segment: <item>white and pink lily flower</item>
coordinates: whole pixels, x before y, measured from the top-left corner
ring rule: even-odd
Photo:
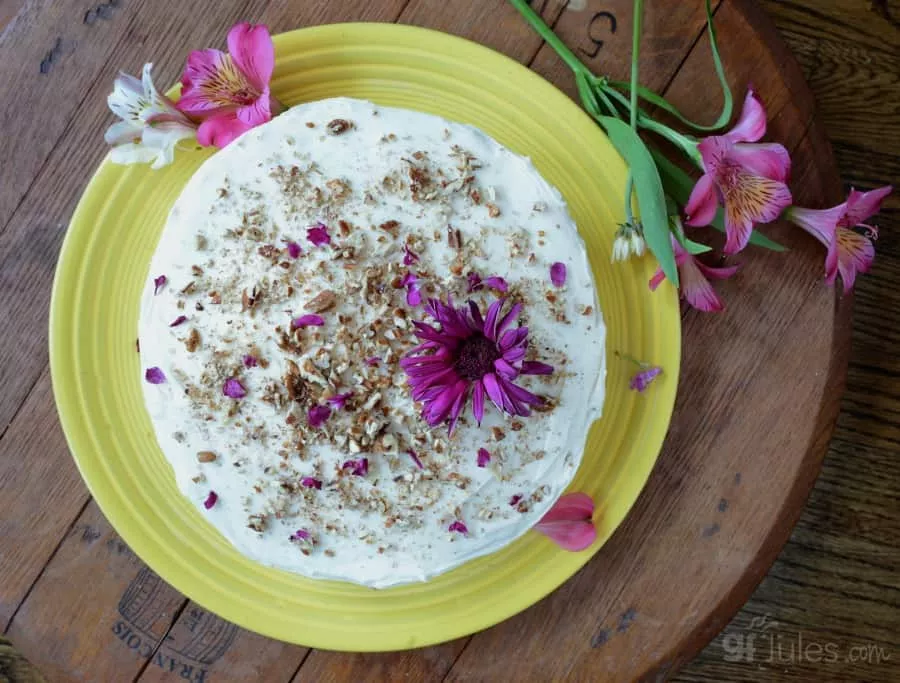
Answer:
[[[774,221],[792,203],[792,195],[786,183],[790,172],[790,158],[788,152],[782,145],[773,143],[755,144],[766,132],[766,118],[764,109],[751,87],[747,94],[741,115],[735,127],[725,135],[707,137],[698,144],[705,173],[698,181],[685,207],[686,225],[699,226],[710,224],[720,204],[724,207],[726,234],[725,254],[737,253],[747,245],[755,224]]]
[[[846,201],[830,209],[816,210],[793,206],[786,213],[786,218],[805,230],[821,242],[827,249],[825,267],[827,284],[833,284],[839,272],[841,277],[845,293],[852,290],[857,274],[867,272],[873,263],[875,252],[873,241],[878,237],[878,228],[865,222],[879,212],[882,202],[893,190],[893,186],[886,186],[867,192],[862,192],[852,189]]]
[[[108,106],[121,120],[111,125],[105,133],[105,141],[112,146],[110,157],[114,163],[127,164],[152,162],[152,169],[158,169],[173,162],[175,146],[182,140],[193,138],[197,132],[197,126],[178,110],[171,100],[158,92],[151,78],[152,63],[146,63],[143,68],[141,80],[127,74],[122,73],[115,79],[113,92],[108,96]]]
[[[194,51],[190,53],[182,78],[182,93],[177,105],[180,110],[199,122],[198,140],[202,146],[224,147],[246,131],[268,121],[282,109],[281,105],[271,94],[269,86],[274,67],[274,46],[267,27],[240,22],[230,30],[227,37],[228,53],[213,49]]]
[[[721,267],[711,267],[703,263],[681,246],[673,236],[672,241],[680,283],[681,295],[692,307],[705,312],[717,312],[722,310],[724,306],[712,286],[710,280],[721,280],[729,278],[737,272],[739,266]],[[666,277],[661,267],[651,279],[649,283],[651,291],[655,290]]]

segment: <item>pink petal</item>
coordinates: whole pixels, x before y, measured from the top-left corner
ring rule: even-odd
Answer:
[[[257,358],[249,354],[245,354],[242,359],[243,365],[248,368],[255,367],[259,364]]]
[[[203,504],[206,510],[211,509],[216,503],[218,499],[218,494],[214,491],[209,491],[208,495]]]
[[[700,177],[693,189],[684,210],[687,226],[701,226],[710,224],[715,216],[718,205],[713,176],[708,173]]]
[[[174,319],[169,325],[169,327],[176,327],[182,324],[187,321],[187,317],[184,315],[180,315]]]
[[[786,182],[790,174],[791,162],[789,153],[783,145],[772,143],[765,144],[739,144],[734,146],[728,154],[729,159],[750,173],[781,182]]]
[[[214,146],[218,148],[224,148],[252,127],[238,119],[234,111],[217,114],[205,120],[200,124],[197,133],[198,143],[203,146]]]
[[[235,378],[227,378],[223,386],[223,393],[224,395],[234,399],[240,399],[246,396],[246,390],[239,380]]]
[[[238,120],[250,128],[258,126],[271,120],[272,116],[270,108],[270,101],[268,88],[260,96],[250,104],[239,107],[235,113]]]
[[[787,218],[813,236],[827,248],[834,242],[836,229],[839,222],[845,217],[847,206],[846,202],[829,209],[819,210],[810,209],[794,206],[789,209],[786,215]]]
[[[650,367],[635,374],[630,381],[629,388],[634,391],[643,392],[662,372],[662,368],[658,367]]]
[[[318,479],[313,477],[307,476],[301,477],[301,485],[307,488],[313,488],[321,491],[322,486],[322,482]]]
[[[521,501],[523,497],[522,494],[515,494],[510,498],[509,502],[509,506],[513,507],[517,506],[520,501]]]
[[[326,405],[318,405],[309,409],[307,413],[307,422],[310,427],[315,428],[319,428],[328,419],[331,413],[331,408]]]
[[[145,379],[148,383],[156,385],[161,384],[166,382],[166,378],[162,370],[158,367],[150,367],[145,372]]]
[[[582,521],[591,519],[595,508],[594,502],[590,496],[582,492],[563,494],[546,514],[541,518],[540,523],[558,521]]]
[[[252,25],[248,23],[241,23],[234,26],[228,33],[227,40],[228,50],[236,65],[254,87],[260,92],[267,90],[271,79],[274,67],[274,46],[267,27],[263,25]]]
[[[484,448],[479,448],[477,454],[477,466],[480,468],[485,468],[489,463],[491,459],[490,453]]]
[[[415,307],[420,305],[422,301],[421,293],[418,287],[414,284],[410,284],[407,289],[406,299],[407,305]]]
[[[418,469],[425,469],[422,462],[414,450],[408,450],[407,453],[411,458]]]
[[[286,246],[287,246],[288,253],[291,258],[296,259],[302,254],[302,250],[299,244],[293,241],[289,241]]]
[[[167,277],[165,275],[161,275],[153,279],[154,285],[154,295],[157,295],[165,285],[167,281]]]
[[[313,226],[308,228],[307,229],[307,239],[316,246],[321,246],[331,243],[331,239],[326,225],[320,222]]]
[[[702,140],[698,145],[698,151],[700,152],[705,172],[715,177],[718,172],[719,165],[734,146],[734,143],[726,137],[720,136],[710,136]]]
[[[293,542],[303,541],[307,541],[311,538],[311,534],[307,530],[303,529],[299,529],[289,536],[289,540]]]
[[[766,113],[762,103],[751,86],[747,92],[740,117],[735,125],[725,136],[734,142],[756,142],[764,136],[766,131]]]
[[[327,402],[338,410],[343,409],[346,403],[353,395],[353,391],[349,391],[327,398]]]
[[[215,49],[194,50],[189,54],[182,78],[182,94],[175,106],[181,111],[199,118],[204,118],[232,107],[232,103],[227,100],[225,90],[227,86],[223,81],[222,75],[230,71],[230,58],[224,53]]]
[[[565,264],[560,262],[556,262],[551,265],[550,272],[550,278],[553,285],[558,288],[562,287],[566,283],[567,271]]]
[[[853,288],[857,273],[864,273],[868,271],[874,261],[875,253],[874,246],[869,239],[849,229],[839,228],[836,237],[838,257],[838,267],[841,277],[845,294]]]
[[[366,359],[366,365],[371,366],[369,367],[374,367],[379,365],[381,361],[381,359],[373,356]]]
[[[846,215],[841,223],[842,227],[851,227],[862,224],[872,216],[879,212],[883,201],[893,190],[893,186],[885,186],[868,192],[862,193],[852,189],[848,198]]]
[[[408,245],[404,245],[404,250],[403,265],[408,266],[417,263],[419,260],[419,256],[414,252],[410,249]]]
[[[555,543],[565,550],[573,552],[581,551],[590,547],[596,539],[597,533],[593,523],[589,521],[564,521],[539,523],[532,528],[549,538]]]
[[[744,248],[748,242],[755,223],[759,222],[766,223],[777,219],[783,210],[790,206],[792,199],[790,191],[784,183],[748,173],[739,172],[729,179],[730,187],[722,187],[725,197],[725,225],[727,238],[724,250],[725,254],[733,254]]]
[[[353,459],[345,461],[342,465],[342,469],[346,470],[350,470],[352,475],[357,476],[366,476],[368,473],[368,458],[360,458],[358,459]]]
[[[679,270],[681,281],[681,293],[683,297],[692,307],[705,312],[717,312],[723,310],[723,305],[710,283],[704,276],[702,272],[698,267],[696,262],[692,259],[684,264]]]
[[[303,328],[309,326],[314,326],[319,327],[324,325],[325,323],[324,319],[320,316],[315,314],[306,314],[292,320],[292,326],[294,329]]]
[[[694,262],[697,267],[706,278],[710,280],[724,280],[730,278],[739,271],[740,266],[738,265],[723,267],[714,267],[708,266],[700,261],[699,259],[695,259]]]
[[[582,493],[570,493],[562,496],[534,527],[535,530],[545,535],[566,550],[575,551],[583,550],[590,546],[596,538],[596,531],[591,520],[594,510],[594,504],[589,495]]]
[[[664,271],[660,267],[655,273],[652,277],[649,282],[649,289],[654,292],[662,282],[666,279]]]
[[[468,534],[468,530],[466,526],[462,521],[456,520],[449,525],[448,530],[451,532],[456,532],[464,534]]]

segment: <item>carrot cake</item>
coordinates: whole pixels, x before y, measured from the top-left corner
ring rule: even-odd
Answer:
[[[605,377],[605,330],[585,246],[560,194],[524,159],[476,129],[426,114],[342,98],[300,105],[246,134],[202,163],[173,206],[152,262],[141,306],[139,337],[146,405],[161,448],[183,492],[233,545],[254,560],[314,578],[348,581],[378,588],[430,579],[469,560],[503,548],[534,525],[567,487],[579,465],[588,430],[602,409]]]

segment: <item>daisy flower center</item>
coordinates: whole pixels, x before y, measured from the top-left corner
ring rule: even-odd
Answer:
[[[463,340],[459,347],[454,367],[457,373],[464,379],[470,381],[476,381],[482,379],[485,375],[494,371],[494,363],[501,355],[495,342],[480,334],[475,334]]]

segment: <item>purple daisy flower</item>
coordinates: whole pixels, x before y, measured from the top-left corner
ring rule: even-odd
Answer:
[[[542,399],[513,382],[521,374],[546,374],[553,369],[546,364],[525,362],[528,343],[528,327],[511,327],[522,310],[522,304],[513,304],[504,315],[506,299],[500,298],[491,303],[484,316],[475,302],[469,301],[467,307],[454,308],[451,298],[446,304],[438,299],[430,299],[425,307],[428,314],[439,324],[439,328],[415,320],[416,335],[423,342],[411,350],[400,363],[408,377],[413,399],[424,404],[422,416],[431,427],[448,420],[451,434],[471,392],[473,413],[480,426],[484,414],[485,396],[501,411],[511,415],[529,416],[531,407],[542,404]]]

